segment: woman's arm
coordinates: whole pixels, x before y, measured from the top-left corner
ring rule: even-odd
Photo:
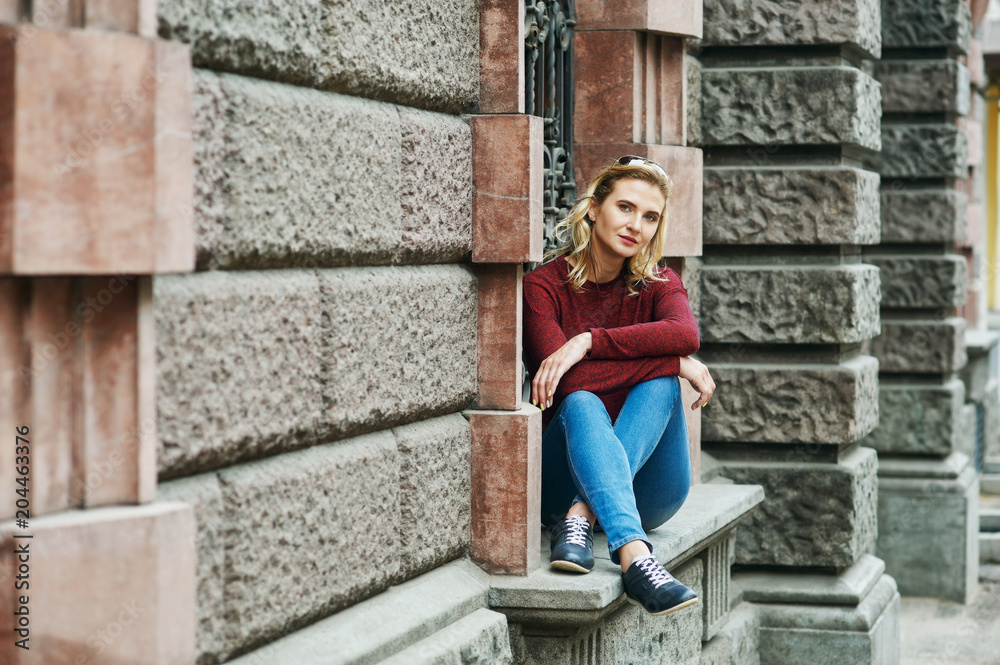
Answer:
[[[687,294],[675,273],[670,272],[670,281],[654,283],[655,295],[653,310],[654,321],[610,329],[600,328],[589,329],[592,336],[592,347],[589,355],[590,359],[620,359],[665,356],[689,356],[699,349],[699,335],[698,326],[690,307]]]

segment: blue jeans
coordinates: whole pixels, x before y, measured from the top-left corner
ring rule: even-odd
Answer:
[[[619,563],[616,549],[633,540],[642,540],[653,550],[645,532],[663,524],[679,510],[688,494],[691,474],[687,430],[678,377],[662,377],[632,387],[614,426],[601,400],[591,392],[579,391],[567,395],[542,436],[542,519],[548,526],[564,518],[575,501],[582,501],[593,511],[607,536],[612,562]]]

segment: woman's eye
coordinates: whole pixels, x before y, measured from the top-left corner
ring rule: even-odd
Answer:
[[[623,204],[619,204],[619,208],[624,211],[628,212],[630,209],[627,205]]]

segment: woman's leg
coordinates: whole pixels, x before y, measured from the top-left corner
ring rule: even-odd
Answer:
[[[633,471],[633,490],[643,529],[649,531],[663,524],[681,508],[690,488],[691,470],[688,435],[679,381],[676,377],[666,377],[641,384],[632,389],[615,425],[615,432],[627,450],[650,451],[650,439],[656,436],[656,441],[646,458]]]
[[[637,540],[646,541],[632,489],[633,465],[637,468],[650,454],[659,438],[647,437],[649,450],[641,450],[634,446],[627,452],[616,435],[604,405],[596,395],[582,391],[570,394],[559,407],[543,438],[543,517],[550,523],[563,517],[575,498],[584,502],[596,515],[608,537],[612,560],[618,562],[618,549],[626,543]]]

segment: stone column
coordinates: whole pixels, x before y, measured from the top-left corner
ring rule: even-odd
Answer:
[[[870,340],[879,333],[879,274],[875,268],[862,262],[862,247],[879,242],[879,176],[861,162],[880,149],[880,85],[867,73],[881,48],[879,3],[863,0],[816,1],[779,4],[761,1],[707,0],[700,62],[702,67],[701,133],[705,156],[704,252],[701,280],[702,351],[720,387],[703,416],[703,449],[721,474],[738,482],[763,484],[766,498],[759,510],[737,531],[734,581],[745,599],[761,603],[760,661],[771,663],[814,662],[816,653],[838,651],[837,663],[896,663],[898,658],[898,593],[875,551],[877,499],[877,455],[859,443],[878,423],[878,362],[869,352]],[[836,606],[820,619],[815,605]],[[828,594],[836,586],[846,593]]]
[[[864,260],[880,269],[882,280],[882,332],[872,345],[880,364],[880,425],[863,443],[879,452],[879,553],[903,594],[940,597],[966,603],[976,588],[978,560],[977,477],[962,444],[966,390],[958,374],[967,363],[966,340],[967,319],[955,314],[966,302],[968,286],[967,261],[954,248],[966,240],[969,214],[977,208],[969,177],[970,147],[967,130],[976,126],[967,119],[970,110],[969,69],[959,60],[969,46],[970,12],[965,0],[922,0],[918,2],[887,1],[883,3],[883,58],[873,69],[883,88],[882,152],[869,156],[864,163],[881,174],[882,244],[866,250]]]
[[[522,400],[522,263],[541,261],[543,241],[543,120],[525,113],[524,0],[486,0],[482,5],[480,31],[482,96],[478,115],[472,117],[473,219],[472,257],[478,279],[478,373],[477,410],[465,412],[472,429],[472,500],[470,557],[489,573],[526,575],[540,564],[541,444],[541,410]]]
[[[155,39],[156,3],[143,0],[7,3],[0,13],[0,410],[0,432],[11,453],[0,457],[0,520],[0,567],[1,663],[78,662],[97,658],[104,662],[193,663],[195,659],[194,520],[190,506],[155,501],[157,481],[152,275],[193,270],[191,103],[191,57],[189,47]]]

